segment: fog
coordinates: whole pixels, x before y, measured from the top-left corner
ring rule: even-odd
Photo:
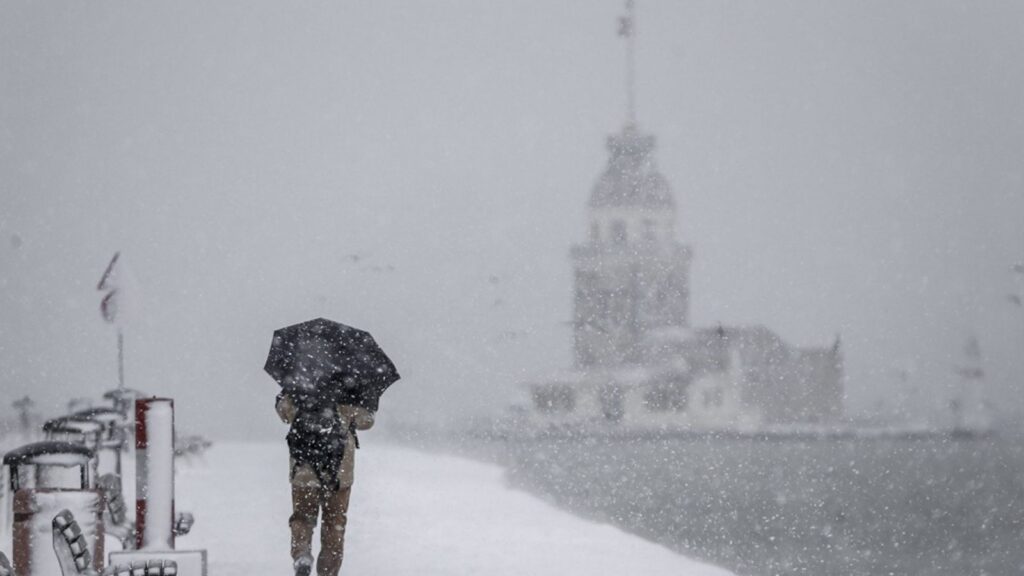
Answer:
[[[91,3],[0,1],[0,8],[0,386],[7,400],[31,394],[41,412],[58,413],[72,396],[94,396],[116,385],[115,331],[101,320],[96,282],[114,251],[121,250],[139,285],[138,308],[125,326],[127,386],[176,397],[180,426],[221,438],[284,435],[271,407],[277,386],[262,370],[273,329],[321,315],[373,332],[404,375],[383,400],[381,422],[461,422],[473,415],[498,414],[526,397],[520,381],[570,364],[572,284],[567,250],[586,233],[586,201],[606,158],[604,139],[625,121],[623,47],[613,26],[622,2],[235,2]],[[1005,422],[1021,415],[1018,387],[1024,374],[1024,310],[1006,297],[1023,289],[1011,267],[1024,259],[1024,4],[1012,2],[643,2],[638,5],[637,92],[639,125],[658,137],[657,162],[676,192],[679,236],[694,248],[692,312],[694,324],[765,324],[796,345],[826,345],[840,333],[845,347],[848,415],[908,412],[937,419],[947,407],[965,337],[980,341],[989,395]]]

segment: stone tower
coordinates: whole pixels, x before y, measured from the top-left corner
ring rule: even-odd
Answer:
[[[676,205],[668,182],[657,170],[653,156],[655,141],[653,136],[641,134],[631,121],[621,132],[608,138],[609,161],[594,187],[589,202],[590,232],[588,240],[572,248],[575,282],[574,327],[576,366],[581,369],[613,367],[644,362],[644,340],[653,329],[688,327],[690,250],[675,239]]]

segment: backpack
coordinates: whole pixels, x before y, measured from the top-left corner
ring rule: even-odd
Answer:
[[[338,475],[340,466],[345,454],[348,432],[343,426],[335,404],[332,400],[308,396],[291,395],[297,411],[286,438],[293,464],[290,476],[293,480],[298,466],[307,465],[314,471],[322,487],[336,492],[340,486]]]

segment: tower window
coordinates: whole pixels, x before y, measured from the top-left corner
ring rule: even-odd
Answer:
[[[724,392],[720,387],[716,387],[703,391],[703,403],[706,408],[718,408],[723,406],[724,402]]]
[[[606,387],[600,391],[600,400],[602,412],[606,419],[613,422],[619,422],[625,414],[623,398],[623,391],[615,385]]]
[[[568,386],[562,385],[549,385],[537,388],[533,392],[533,397],[534,403],[538,410],[543,413],[562,413],[571,412],[575,407],[576,402],[575,391]]]
[[[611,236],[614,243],[619,244],[625,244],[627,241],[627,232],[625,222],[618,220],[614,220],[611,225]]]
[[[653,220],[648,218],[643,220],[644,236],[645,240],[651,241],[655,239],[655,224]]]

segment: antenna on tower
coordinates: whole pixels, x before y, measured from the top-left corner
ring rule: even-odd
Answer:
[[[627,121],[629,126],[636,126],[635,95],[635,9],[634,0],[626,0],[625,6],[626,11],[624,16],[620,16],[619,21],[618,36],[626,38],[626,84],[627,110]]]

